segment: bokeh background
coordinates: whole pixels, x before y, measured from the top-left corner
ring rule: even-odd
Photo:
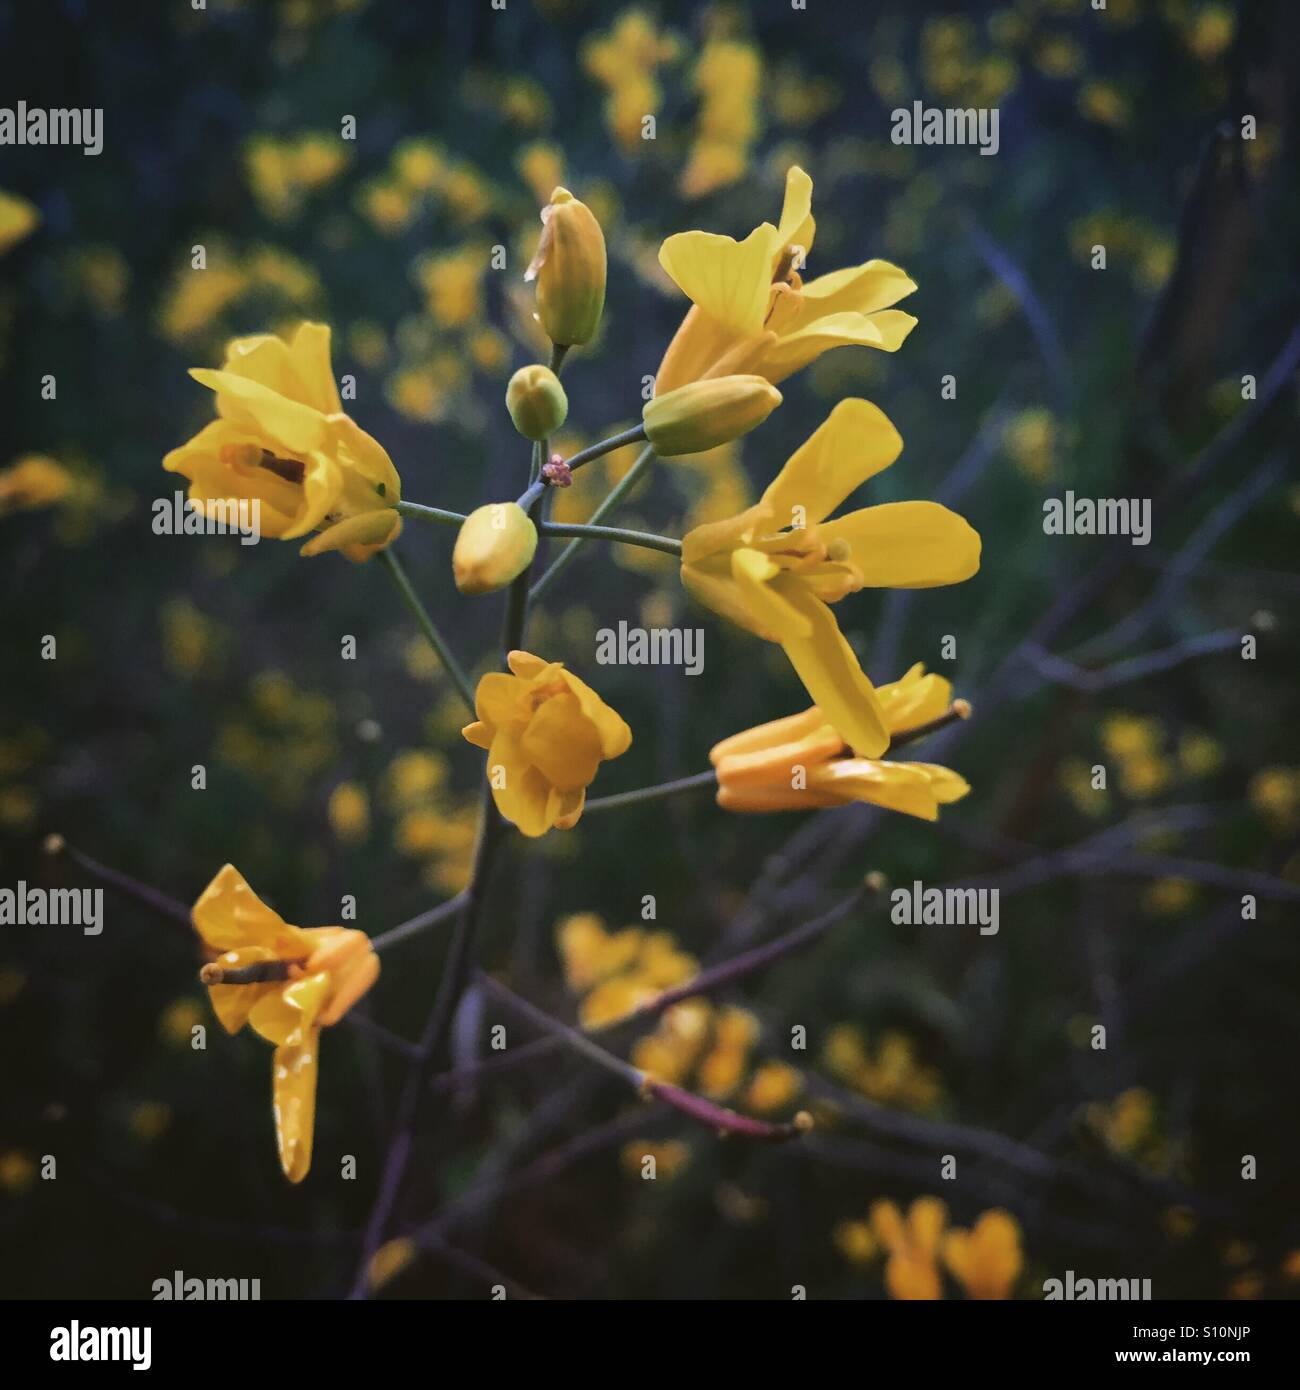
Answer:
[[[684,306],[655,261],[662,236],[691,226],[738,235],[776,215],[790,162],[815,177],[815,273],[884,255],[912,273],[919,326],[897,356],[842,349],[786,384],[784,407],[744,445],[659,467],[617,519],[671,532],[749,501],[841,395],[867,395],[897,422],[907,449],[870,498],[937,497],[966,514],[985,538],[981,574],[953,590],[853,596],[837,612],[878,681],[923,660],[975,703],[975,718],[927,746],[975,787],[936,827],[861,807],[811,816],[727,817],[706,792],[589,819],[503,860],[490,900],[483,960],[515,989],[570,1021],[616,1007],[667,952],[709,961],[815,917],[874,869],[893,880],[1001,888],[1001,932],[898,926],[879,907],[855,912],[814,947],[718,996],[681,1076],[739,1109],[779,1119],[809,1107],[818,1130],[783,1147],[720,1141],[566,1053],[443,1091],[428,1104],[394,1232],[375,1273],[384,1296],[483,1296],[492,1283],[557,1297],[888,1297],[917,1277],[962,1298],[981,1269],[1000,1293],[1036,1298],[1048,1276],[1151,1277],[1157,1297],[1284,1297],[1300,1286],[1296,1103],[1300,782],[1295,729],[1297,248],[1296,111],[1300,16],[1282,2],[1025,0],[1000,4],[604,4],[578,0],[414,6],[399,0],[104,6],[0,3],[5,102],[104,108],[104,150],[0,149],[3,657],[0,794],[2,883],[93,884],[45,835],[189,904],[226,860],[295,923],[332,922],[346,892],[376,934],[464,885],[482,756],[461,741],[455,696],[377,566],[297,557],[297,546],[152,534],[150,502],[175,490],[159,459],[207,420],[211,400],[185,369],[217,364],[226,338],[315,318],[333,325],[335,370],[358,380],[352,412],[397,461],[407,498],[462,510],[520,491],[528,458],[501,405],[508,374],[537,357],[523,277],[549,190],[562,180],[597,211],[608,236],[611,284],[601,340],[571,358],[565,453],[631,421]],[[187,933],[130,897],[109,893],[105,931],[0,928],[0,1286],[7,1295],[145,1297],[167,1275],[261,1278],[263,1297],[336,1296],[349,1285],[405,1063],[384,1033],[361,1022],[325,1037],[314,1173],[291,1190],[274,1159],[266,1045],[212,1024]],[[800,707],[802,693],[780,653],[687,606],[666,557],[590,546],[536,616],[529,647],[569,662],[630,720],[636,743],[595,785],[604,794],[698,771],[720,736]],[[501,600],[455,595],[447,532],[407,523],[399,553],[465,664],[487,669]],[[416,1036],[436,987],[446,938],[436,931],[393,947],[367,1011],[391,1035]],[[594,666],[595,630],[619,622],[704,626],[705,672]],[[1000,153],[890,144],[890,110],[914,101],[1000,108]],[[1153,499],[1153,543],[1043,535],[1041,504],[1065,492]],[[899,1264],[892,1218],[935,1196],[974,1266],[922,1239]],[[608,933],[604,995],[592,1000],[556,935],[576,913]],[[580,520],[630,462],[617,454],[559,499],[557,517]],[[473,1063],[491,1023],[525,1026],[481,999],[458,1021],[458,1063]]]

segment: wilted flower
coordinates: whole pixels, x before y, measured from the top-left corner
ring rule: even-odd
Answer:
[[[290,925],[258,898],[237,868],[227,863],[194,904],[192,918],[199,936],[218,956],[200,972],[219,1022],[233,1035],[246,1023],[276,1047],[273,1063],[273,1109],[281,1167],[291,1182],[301,1182],[311,1166],[320,1029],[336,1023],[379,976],[379,961],[363,931],[334,926],[306,929]]]

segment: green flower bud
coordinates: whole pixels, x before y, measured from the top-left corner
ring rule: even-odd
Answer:
[[[647,438],[659,455],[667,457],[704,451],[741,437],[762,423],[782,400],[782,395],[765,378],[754,375],[734,375],[693,382],[653,398],[642,411]]]
[[[567,347],[586,343],[594,336],[603,310],[606,284],[606,248],[602,231],[591,210],[563,187],[557,187],[541,214],[543,229],[536,254],[524,278],[536,282],[537,318],[554,344]]]
[[[568,409],[567,396],[556,374],[545,366],[535,364],[519,369],[511,378],[506,391],[506,404],[517,431],[526,438],[535,441],[548,438],[564,424]]]
[[[486,504],[476,509],[467,516],[460,529],[453,552],[453,569],[456,586],[460,592],[467,594],[489,593],[504,588],[531,563],[539,539],[534,523],[516,502]]]

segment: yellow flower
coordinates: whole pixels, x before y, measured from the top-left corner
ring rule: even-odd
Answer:
[[[363,932],[336,926],[302,929],[288,924],[260,900],[237,869],[228,864],[221,869],[194,905],[191,916],[199,936],[218,956],[200,972],[214,1010],[223,1027],[233,1035],[246,1023],[276,1047],[273,1060],[273,1109],[281,1167],[290,1182],[301,1182],[311,1165],[320,1028],[335,1024],[370,987],[379,974],[379,961]]]
[[[73,488],[73,480],[67,469],[54,459],[44,455],[30,454],[24,456],[8,467],[0,471],[0,517],[15,511],[35,510],[53,505],[63,500]]]
[[[217,419],[164,459],[163,467],[190,479],[189,499],[203,507],[245,499],[259,503],[261,535],[292,540],[319,531],[300,551],[307,556],[340,549],[350,560],[362,561],[389,543],[400,532],[400,519],[394,508],[400,497],[400,479],[385,449],[343,412],[330,365],[330,329],[322,324],[302,323],[289,342],[269,334],[232,340],[221,370],[191,369],[191,376],[217,393]]]
[[[24,239],[40,225],[41,217],[37,208],[22,197],[0,191],[0,256]]]
[[[328,800],[327,811],[330,824],[337,838],[346,843],[355,843],[364,840],[369,830],[369,799],[363,785],[354,781],[344,781],[334,788]]]
[[[814,239],[815,222],[811,214],[812,179],[800,168],[792,165],[787,174],[785,198],[779,226],[764,222],[743,241],[694,230],[669,237],[660,248],[659,263],[693,303],[663,358],[655,384],[659,393],[708,376],[757,373],[775,384],[834,347],[857,344],[895,352],[917,321],[910,315],[890,307],[917,288],[900,268],[878,259],[803,282],[800,272]]]
[[[943,1249],[945,1264],[972,1300],[1001,1300],[1009,1298],[1023,1265],[1019,1225],[1011,1214],[1001,1209],[992,1209],[981,1214],[972,1230],[954,1229],[945,1237]]]
[[[551,828],[571,829],[581,817],[587,787],[594,778],[601,761],[619,757],[631,745],[631,732],[624,720],[589,687],[557,662],[547,662],[524,651],[512,651],[507,659],[512,674],[489,673],[480,680],[476,694],[477,721],[461,730],[467,741],[488,751],[488,775],[497,810],[526,836],[538,837]]]
[[[820,809],[862,801],[934,821],[940,805],[957,801],[967,794],[970,786],[958,774],[938,765],[850,757],[845,741],[815,705],[803,713],[776,720],[732,736],[715,745],[709,756],[718,774],[717,803],[725,809],[741,812]],[[933,674],[926,676],[918,663],[902,679],[875,691],[890,735],[900,734],[941,716],[950,707],[950,683]]]
[[[536,282],[537,319],[553,343],[564,346],[584,345],[593,337],[600,322],[606,294],[607,258],[605,241],[600,225],[591,210],[564,187],[556,187],[541,214],[543,228],[535,255],[526,272],[525,281]]]
[[[688,591],[702,603],[764,639],[779,642],[824,717],[860,757],[877,758],[889,744],[888,724],[879,698],[842,634],[828,605],[864,587],[921,588],[961,582],[979,567],[980,538],[963,518],[932,502],[900,502],[865,508],[828,522],[827,515],[862,483],[892,464],[903,443],[884,413],[866,401],[852,398],[840,402],[814,434],[792,456],[755,505],[734,517],[697,527],[683,538],[681,577]]]
[[[946,1205],[935,1197],[921,1197],[913,1202],[905,1219],[894,1202],[884,1200],[873,1203],[869,1214],[872,1231],[878,1243],[889,1252],[885,1273],[886,1288],[893,1298],[900,1300],[937,1300],[943,1297],[942,1282],[937,1262],[947,1213]]]

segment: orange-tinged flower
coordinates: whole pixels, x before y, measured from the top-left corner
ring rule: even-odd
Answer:
[[[943,1250],[945,1263],[970,1298],[980,1300],[1001,1300],[1009,1298],[1023,1266],[1019,1224],[1013,1216],[1003,1209],[992,1209],[982,1213],[971,1230],[954,1229],[945,1237]]]
[[[200,937],[218,956],[200,972],[219,1022],[233,1035],[246,1023],[276,1047],[273,1060],[273,1109],[281,1167],[291,1182],[301,1182],[311,1166],[320,1029],[335,1024],[368,989],[379,975],[379,961],[364,932],[335,926],[305,929],[290,925],[258,898],[240,872],[228,863],[220,870],[194,905],[191,916]]]
[[[846,742],[815,705],[802,713],[773,721],[725,738],[711,750],[710,757],[718,776],[717,803],[725,809],[741,812],[819,809],[863,801],[932,821],[937,819],[939,806],[957,801],[971,790],[965,780],[950,770],[934,764],[885,761],[851,756]],[[899,680],[876,690],[889,736],[900,735],[940,717],[950,709],[951,683],[916,664]]]
[[[764,222],[744,240],[694,230],[669,237],[660,248],[659,263],[693,303],[662,360],[655,387],[660,394],[701,378],[733,374],[759,374],[776,384],[834,347],[858,344],[892,352],[900,346],[917,320],[891,306],[917,288],[900,268],[879,259],[803,282],[800,272],[814,241],[815,222],[811,212],[812,179],[794,165],[787,172],[785,195],[779,226]]]
[[[400,533],[400,478],[384,448],[344,413],[330,365],[330,328],[303,322],[288,342],[271,334],[231,340],[221,370],[191,369],[193,378],[216,392],[217,419],[163,459],[163,467],[190,479],[189,500],[206,511],[242,499],[259,504],[261,534],[276,539],[295,539],[317,532],[300,551],[307,556],[340,549],[351,561],[366,560]]]
[[[885,1272],[886,1287],[893,1298],[900,1300],[939,1300],[944,1296],[938,1261],[943,1231],[947,1221],[947,1207],[940,1199],[926,1196],[914,1200],[905,1219],[894,1202],[884,1200],[873,1203],[869,1213],[870,1225],[877,1242],[889,1252]]]
[[[790,458],[756,504],[736,516],[696,527],[683,540],[681,576],[686,589],[699,601],[764,639],[780,643],[812,698],[854,752],[863,757],[878,758],[889,744],[888,728],[880,700],[839,629],[829,605],[864,587],[923,588],[961,582],[979,569],[981,539],[963,518],[934,502],[898,502],[863,508],[832,520],[825,519],[858,486],[893,463],[903,448],[898,432],[879,409],[863,399],[841,400],[825,421]]]
[[[557,662],[549,662],[523,651],[512,651],[507,658],[511,673],[489,673],[479,681],[475,701],[478,720],[461,730],[466,740],[488,751],[488,777],[498,811],[524,834],[536,838],[552,828],[571,829],[581,817],[586,791],[602,761],[620,756],[631,745],[631,732],[625,721],[588,686]]]

